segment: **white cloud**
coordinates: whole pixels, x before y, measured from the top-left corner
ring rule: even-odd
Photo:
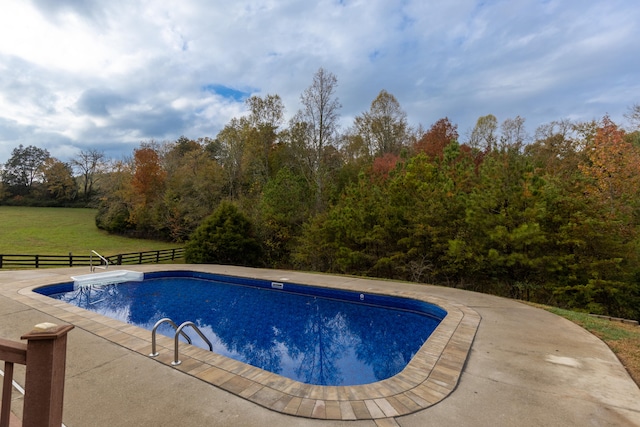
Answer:
[[[445,115],[458,124],[461,135],[479,116],[491,113],[503,120],[518,114],[526,118],[532,134],[538,124],[570,116],[592,120],[607,113],[619,121],[629,105],[636,103],[640,67],[636,44],[639,37],[640,8],[627,1],[587,2],[576,0],[526,0],[515,2],[499,0],[460,0],[444,2],[369,0],[276,1],[146,0],[5,0],[0,18],[0,163],[18,143],[39,145],[63,157],[88,146],[107,147],[110,154],[130,155],[130,149],[143,140],[213,136],[233,117],[244,113],[243,94],[280,94],[290,117],[299,107],[299,97],[320,66],[336,74],[344,124],[368,108],[382,88],[395,95],[408,114],[410,123],[428,126]]]

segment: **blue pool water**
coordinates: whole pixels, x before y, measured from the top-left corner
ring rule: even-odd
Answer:
[[[177,324],[192,320],[213,344],[215,352],[301,382],[318,385],[353,385],[371,383],[391,377],[402,370],[445,316],[446,312],[438,307],[421,301],[299,285],[192,272],[146,273],[143,281],[74,289],[73,283],[54,285],[36,289],[38,293],[150,330],[160,318],[169,317]],[[186,329],[194,344],[207,349],[207,345],[192,330]],[[166,323],[157,331],[173,338],[174,330]]]

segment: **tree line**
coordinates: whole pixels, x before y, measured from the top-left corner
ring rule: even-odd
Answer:
[[[638,228],[640,217],[640,104],[629,107],[626,129],[606,117],[586,122],[558,120],[541,126],[530,136],[522,116],[499,121],[491,114],[480,117],[468,135],[462,136],[446,116],[425,129],[410,126],[397,98],[383,90],[346,130],[338,128],[340,103],[336,95],[337,77],[321,67],[300,97],[300,108],[286,124],[283,103],[278,95],[248,98],[246,115],[231,119],[216,136],[163,142],[145,141],[127,159],[105,163],[102,156],[93,168],[92,157],[74,159],[76,170],[87,172],[75,176],[76,195],[93,197],[98,207],[96,225],[110,232],[186,242],[193,261],[223,262],[361,275],[446,285],[608,315],[640,319],[640,269]],[[37,184],[42,195],[65,194],[50,171],[39,178],[28,169],[17,173],[9,161],[3,170],[4,201]]]
[[[96,185],[102,175],[109,173],[110,163],[102,151],[95,149],[84,150],[79,153],[69,162],[64,162],[51,156],[48,150],[34,146],[26,146],[20,145],[12,150],[11,156],[5,164],[1,165],[0,198],[0,203],[7,205],[62,206],[83,206],[90,205],[92,200],[97,196]]]

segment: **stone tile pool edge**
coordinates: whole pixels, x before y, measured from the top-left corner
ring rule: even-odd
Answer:
[[[435,405],[454,391],[460,378],[481,319],[477,312],[461,304],[442,298],[432,297],[423,291],[429,287],[397,282],[276,270],[253,269],[225,266],[183,265],[124,267],[144,272],[178,270],[187,270],[260,279],[285,281],[319,287],[343,289],[415,299],[438,305],[447,311],[447,315],[403,371],[392,377],[376,383],[354,386],[318,386],[301,383],[196,347],[180,343],[180,365],[173,367],[173,339],[158,335],[157,348],[160,355],[153,359],[169,368],[178,370],[273,411],[300,417],[331,420],[364,420],[390,418],[410,414]],[[151,351],[151,332],[33,292],[36,287],[65,282],[64,276],[49,277],[24,281],[11,289],[3,289],[4,294],[10,293],[13,299],[147,357]]]

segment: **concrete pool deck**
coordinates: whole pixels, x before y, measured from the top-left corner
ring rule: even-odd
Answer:
[[[426,342],[423,357],[394,379],[358,389],[304,386],[232,361],[223,360],[203,350],[180,345],[183,364],[175,368],[167,364],[173,359],[172,340],[158,340],[162,346],[160,360],[148,358],[150,332],[91,314],[32,293],[29,289],[46,284],[68,282],[70,276],[87,273],[87,268],[74,268],[0,272],[0,337],[16,340],[39,322],[72,323],[77,327],[69,334],[65,397],[64,422],[68,427],[91,426],[397,426],[581,426],[585,425],[640,426],[640,391],[610,349],[602,341],[567,320],[516,301],[456,289],[338,276],[220,266],[150,266],[122,267],[138,271],[188,269],[298,283],[415,297],[440,303],[453,313],[434,342]],[[19,415],[21,400],[16,394],[14,408]],[[24,372],[16,368],[16,380],[20,382]]]

